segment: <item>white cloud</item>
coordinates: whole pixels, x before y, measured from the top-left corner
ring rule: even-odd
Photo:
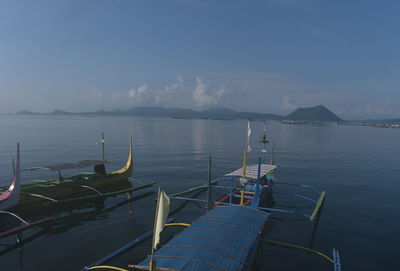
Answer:
[[[211,106],[217,105],[221,97],[222,98],[227,92],[227,91],[225,87],[219,88],[216,92],[212,93],[212,89],[210,89],[210,86],[204,80],[204,79],[198,76],[196,79],[196,84],[195,88],[193,92],[193,100],[196,105],[200,107]]]
[[[197,76],[194,81],[186,81],[183,76],[178,75],[174,82],[160,87],[154,87],[146,82],[128,90],[120,90],[108,91],[95,89],[91,91],[90,100],[89,102],[93,105],[97,104],[99,109],[124,109],[136,106],[156,106],[186,108],[229,107],[235,110],[246,111],[280,113],[285,114],[293,110],[299,105],[305,106],[310,105],[314,105],[313,101],[316,97],[315,93],[304,94],[306,87],[291,77],[284,74],[248,71],[232,71],[234,72],[213,73],[202,76]]]
[[[153,97],[151,93],[150,92],[149,86],[147,84],[143,84],[137,88],[134,88],[128,91],[128,97],[136,103],[142,103],[151,102],[152,99],[153,101]]]
[[[294,110],[298,108],[298,105],[297,105],[292,102],[290,97],[286,96],[284,96],[282,100],[282,109],[287,110]]]
[[[182,75],[178,75],[175,82],[160,88],[152,88],[149,84],[145,83],[126,91],[101,91],[97,89],[93,89],[84,95],[86,101],[92,104],[96,104],[103,109],[122,109],[134,106],[153,106],[176,107],[185,108],[198,107],[217,106],[229,93],[228,89],[224,86],[219,86],[208,82],[198,75],[195,82],[187,85]],[[80,102],[84,100],[82,98]]]
[[[179,103],[180,100],[184,99],[185,95],[185,92],[187,92],[186,86],[184,84],[184,80],[182,76],[178,74],[177,79],[177,80],[174,84],[168,85],[156,91],[154,95],[154,100],[156,104],[160,105],[167,104],[172,101],[175,101],[175,103]]]
[[[103,98],[103,94],[100,90],[96,89],[92,89],[89,93],[89,96],[93,97],[91,98],[99,99]]]

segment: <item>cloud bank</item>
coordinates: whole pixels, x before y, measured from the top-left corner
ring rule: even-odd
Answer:
[[[185,83],[183,76],[178,75],[175,82],[160,88],[154,88],[149,84],[145,83],[125,91],[111,91],[95,89],[91,90],[78,99],[84,103],[89,102],[93,104],[97,104],[104,109],[109,109],[126,108],[134,106],[159,106],[170,107],[193,108],[200,109],[215,106],[230,105],[225,102],[221,102],[229,93],[226,87],[206,81],[203,77],[197,76],[194,82]]]

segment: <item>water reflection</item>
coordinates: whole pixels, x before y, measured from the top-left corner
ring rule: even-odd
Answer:
[[[198,120],[200,121],[192,122],[192,147],[194,155],[195,160],[201,160],[203,159],[205,139],[205,135],[207,127],[204,120]]]
[[[63,234],[75,227],[83,225],[90,221],[94,221],[105,220],[109,218],[109,214],[115,210],[124,206],[127,208],[126,212],[127,216],[133,216],[133,208],[132,203],[155,194],[155,191],[149,191],[134,197],[128,196],[128,198],[105,208],[105,203],[106,199],[98,199],[84,205],[70,205],[62,211],[58,210],[58,212],[52,216],[50,222],[30,230],[26,233],[20,232],[6,239],[9,242],[0,244],[4,249],[0,250],[0,256],[1,256],[18,248],[19,262],[19,270],[23,270],[23,261],[24,245],[25,245],[41,237],[45,236],[58,235]],[[2,227],[7,224],[12,227],[15,226],[15,221],[10,221],[9,217],[2,215],[0,219]]]

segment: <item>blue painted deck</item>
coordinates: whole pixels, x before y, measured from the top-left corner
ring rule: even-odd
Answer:
[[[250,207],[232,206],[219,206],[210,211],[193,223],[182,232],[178,234],[165,245],[156,251],[154,257],[158,267],[180,270],[248,270],[256,253],[260,234],[267,220],[269,214]],[[150,258],[146,258],[146,259],[137,265],[148,266]]]

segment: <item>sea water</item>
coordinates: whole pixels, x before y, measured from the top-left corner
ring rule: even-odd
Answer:
[[[299,198],[295,198],[278,193],[298,193],[318,199],[318,195],[307,190],[277,183],[274,187],[276,208],[295,210],[300,215],[271,214],[265,238],[310,247],[331,256],[332,247],[339,250],[344,270],[397,270],[400,238],[399,230],[400,226],[400,129],[328,125],[319,126],[305,125],[289,125],[271,121],[266,124],[269,143],[266,159],[271,160],[272,140],[275,146],[273,160],[279,167],[275,175],[279,182],[306,184],[328,192],[318,224],[312,223],[300,214],[310,214],[313,209],[312,202]],[[107,165],[108,171],[122,168],[128,156],[128,137],[132,134],[134,143],[134,168],[133,177],[145,182],[156,181],[157,185],[144,191],[134,191],[134,195],[138,196],[147,191],[156,191],[158,185],[168,193],[178,192],[207,182],[208,157],[212,155],[212,177],[216,178],[241,167],[246,142],[247,124],[246,120],[215,120],[158,118],[75,116],[13,116],[2,115],[0,119],[0,185],[7,186],[12,180],[12,160],[15,156],[16,142],[21,143],[21,167],[25,168],[91,159],[101,159],[101,145],[97,144],[103,132],[106,138],[105,158],[111,162]],[[56,225],[48,231],[41,233],[39,229],[32,229],[23,233],[22,239],[27,238],[26,243],[20,248],[1,253],[0,260],[1,270],[78,270],[113,251],[151,229],[155,205],[154,194],[134,202],[110,209],[106,212],[97,212],[93,209],[73,210],[62,215],[74,218],[65,225]],[[331,264],[323,258],[312,253],[263,244],[261,249],[258,270],[332,270]],[[126,267],[128,262],[137,262],[150,253],[150,246],[148,242],[111,261],[115,266]],[[248,156],[248,163],[256,163],[263,147],[259,142],[263,129],[263,122],[252,121],[251,151]],[[191,202],[173,216],[180,222],[190,222],[206,212],[203,204]],[[22,171],[22,181],[57,178],[57,172],[36,171]],[[105,200],[105,208],[114,206],[125,199],[125,194]],[[0,250],[6,250],[16,243],[13,236],[0,241]],[[66,170],[63,175],[72,175],[80,170]]]

